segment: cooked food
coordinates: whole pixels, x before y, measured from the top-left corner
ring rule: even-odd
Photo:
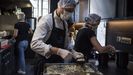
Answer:
[[[88,64],[84,64],[82,67],[82,65],[72,64],[48,64],[50,65],[45,65],[45,67],[46,67],[44,72],[46,73],[44,74],[51,75],[91,75],[91,73],[95,73],[95,72]]]

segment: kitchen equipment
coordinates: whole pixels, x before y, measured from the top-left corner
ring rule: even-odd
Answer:
[[[0,50],[2,48],[6,48],[8,45],[8,39],[0,39]]]
[[[94,65],[90,63],[86,63],[83,65],[78,64],[74,63],[48,63],[44,64],[44,66],[43,75],[104,75],[102,73],[98,71],[98,70]]]

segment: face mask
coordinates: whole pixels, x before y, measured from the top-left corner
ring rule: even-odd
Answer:
[[[97,33],[97,26],[93,26],[92,29],[95,33],[96,35]]]
[[[64,12],[64,13],[60,15],[61,19],[63,20],[67,20],[71,17],[72,13],[65,11]]]
[[[97,26],[94,26],[93,25],[92,30],[96,30],[97,28]]]

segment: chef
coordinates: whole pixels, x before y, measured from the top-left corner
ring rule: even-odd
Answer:
[[[75,8],[77,3],[76,4],[75,0],[59,0],[57,9],[52,13],[47,15],[46,16],[41,18],[34,33],[31,43],[31,46],[32,50],[41,55],[45,57],[46,58],[46,62],[51,63],[56,63],[67,62],[71,62],[69,61],[73,58],[77,60],[80,59],[84,58],[83,54],[79,52],[77,52],[73,50],[68,49],[69,41],[69,32],[68,25],[66,21],[67,20],[70,18]]]
[[[101,46],[101,45],[98,41],[96,37],[95,31],[96,31],[101,19],[102,18],[98,15],[93,13],[91,14],[89,14],[89,16],[86,21],[84,26],[79,30],[76,37],[74,49],[77,51],[78,51],[84,54],[84,56],[87,63],[91,54],[91,51],[94,49],[98,51],[100,53],[101,53],[115,52],[115,50],[114,46],[110,45],[105,46]]]

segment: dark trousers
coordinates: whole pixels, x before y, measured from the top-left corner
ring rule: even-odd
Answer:
[[[53,55],[48,59],[47,60],[44,56],[38,55],[37,55],[36,59],[35,63],[36,61],[34,68],[34,75],[43,75],[43,71],[45,68],[44,67],[45,63],[63,63],[64,60],[59,56],[55,55]]]
[[[100,53],[98,56],[99,68],[104,68],[108,67],[108,63],[109,59],[108,53]]]

